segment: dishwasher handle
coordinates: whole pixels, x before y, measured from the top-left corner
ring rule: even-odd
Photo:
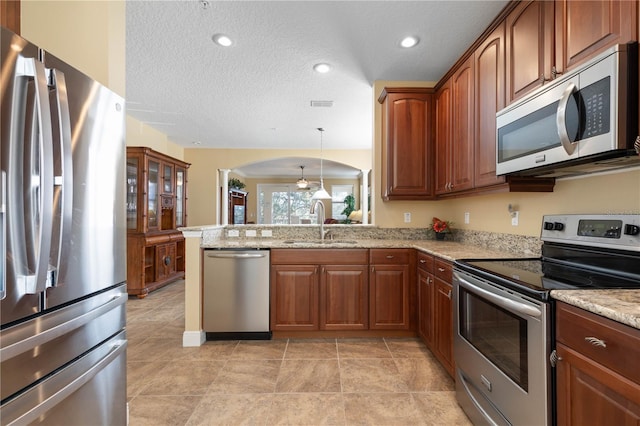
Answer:
[[[222,258],[243,259],[262,258],[266,257],[266,253],[207,253],[207,257],[212,258]]]

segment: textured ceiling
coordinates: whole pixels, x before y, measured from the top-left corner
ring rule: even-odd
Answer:
[[[498,1],[191,1],[127,1],[127,103],[128,113],[164,133],[173,141],[186,147],[265,149],[308,149],[317,151],[319,147],[317,127],[324,127],[324,149],[369,149],[372,144],[373,99],[372,85],[375,80],[401,80],[438,81],[508,2]],[[236,42],[230,48],[222,48],[212,42],[212,35],[223,32]],[[405,35],[417,35],[422,41],[413,49],[401,49],[398,43]],[[313,72],[312,65],[328,61],[333,67],[332,72],[323,75]],[[310,107],[311,100],[333,101],[333,107]]]

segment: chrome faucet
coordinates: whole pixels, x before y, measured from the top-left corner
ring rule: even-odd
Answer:
[[[314,214],[317,207],[321,207],[318,213],[318,221],[320,224],[320,240],[324,240],[327,232],[330,232],[324,230],[325,212],[325,206],[321,199],[316,199],[318,200],[313,201],[311,206],[310,213]]]

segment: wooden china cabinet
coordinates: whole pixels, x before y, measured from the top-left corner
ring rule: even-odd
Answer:
[[[187,213],[186,209],[187,171],[189,164],[145,147],[127,147],[127,287],[129,295],[135,295],[141,298],[145,297],[149,292],[178,279],[184,278],[185,268],[185,239],[177,228],[186,226]]]

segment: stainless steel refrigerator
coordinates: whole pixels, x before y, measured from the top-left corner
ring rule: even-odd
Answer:
[[[1,27],[0,125],[1,143],[1,237],[2,262],[0,293],[0,424],[123,425],[127,422],[126,393],[126,259],[124,104],[123,99],[54,56]]]

